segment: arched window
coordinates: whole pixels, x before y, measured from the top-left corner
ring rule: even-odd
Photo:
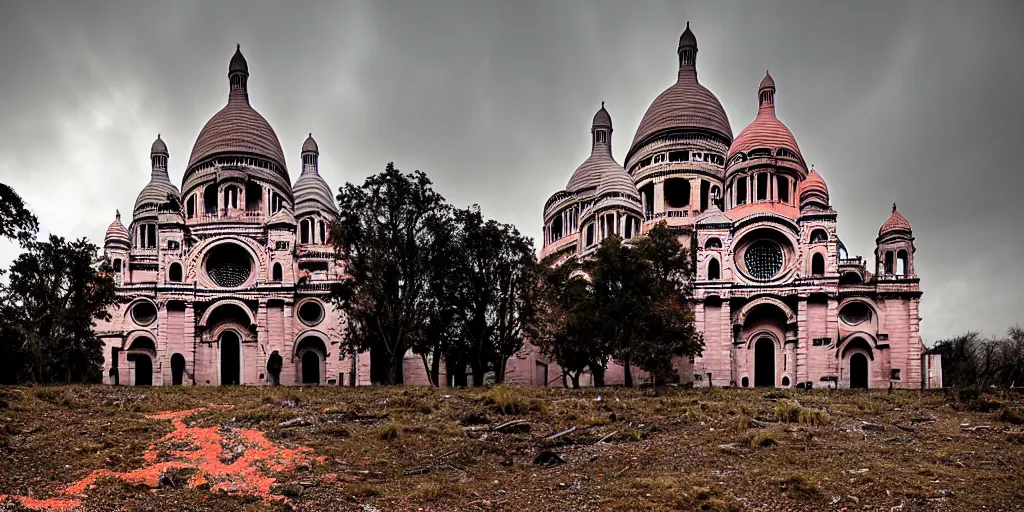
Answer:
[[[216,184],[210,184],[204,190],[203,201],[204,209],[204,213],[208,215],[217,215],[217,188]]]
[[[720,239],[716,237],[711,237],[706,241],[705,245],[705,249],[718,249],[722,248],[722,243]]]
[[[820,253],[816,253],[812,256],[811,271],[812,275],[816,276],[820,276],[824,275],[825,271],[825,261],[823,255]]]
[[[768,193],[769,177],[768,173],[758,173],[756,177],[756,197],[758,201],[764,200],[768,200]]]
[[[827,242],[828,236],[825,230],[821,229],[814,229],[810,236],[810,243],[823,243]]]
[[[896,263],[895,274],[901,276],[907,275],[908,271],[908,258],[907,251],[903,250],[897,251],[896,259]]]
[[[790,200],[789,195],[789,181],[787,177],[781,176],[777,176],[777,195],[778,201],[785,203],[789,203]]]
[[[894,253],[891,251],[887,251],[885,254],[884,272],[887,274],[892,274],[894,270]]]
[[[717,280],[721,278],[721,274],[720,265],[716,258],[712,258],[709,262],[708,267],[708,280]]]
[[[587,225],[586,230],[586,246],[590,246],[594,244],[594,226],[592,223]]]
[[[188,218],[194,218],[196,210],[195,205],[195,195],[190,195],[186,202],[186,212]]]
[[[122,260],[119,258],[113,260],[113,268],[115,272],[120,273],[122,270]]]
[[[311,225],[312,221],[309,219],[303,219],[300,223],[300,243],[306,244],[310,243],[311,233]]]
[[[322,221],[317,222],[319,226],[320,244],[327,244],[326,224]]]
[[[224,189],[224,207],[227,209],[238,209],[238,198],[239,192],[237,187],[233,186],[229,186]]]
[[[741,205],[747,203],[747,181],[745,177],[742,176],[737,179],[736,184],[736,198],[735,205]]]
[[[675,178],[665,180],[664,187],[665,200],[668,207],[675,208],[681,208],[690,204],[690,183],[688,179]]]
[[[274,263],[272,270],[272,281],[279,282],[283,280],[283,276],[282,267],[280,263]]]
[[[555,241],[561,239],[563,235],[563,230],[562,215],[556,215],[552,221],[550,229],[550,235],[551,241]]]
[[[180,263],[174,262],[169,266],[168,275],[168,281],[173,282],[182,282],[182,267]]]

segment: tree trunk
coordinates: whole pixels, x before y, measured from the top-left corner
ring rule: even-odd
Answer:
[[[475,367],[472,372],[472,381],[474,387],[479,387],[483,386],[484,382],[485,372],[481,371]]]
[[[431,381],[435,387],[440,387],[439,376],[439,372],[441,356],[436,350],[433,355],[433,359],[431,363],[431,367],[429,372]]]
[[[580,371],[570,376],[572,384],[572,388],[575,389],[579,389],[580,387],[579,379],[580,375]]]
[[[633,379],[630,365],[628,359],[622,363],[624,371],[624,385],[629,388],[633,387]]]
[[[567,373],[563,370],[561,378],[562,382],[564,388],[570,388],[568,380]]]
[[[507,358],[500,355],[495,363],[495,380],[496,384],[500,384],[504,383],[506,374],[507,364]]]
[[[605,367],[598,365],[590,365],[590,369],[592,374],[595,387],[605,387]]]

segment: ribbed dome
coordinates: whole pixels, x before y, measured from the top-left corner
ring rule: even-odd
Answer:
[[[801,206],[807,203],[817,201],[827,206],[829,199],[829,193],[826,184],[823,179],[817,171],[812,169],[805,180],[801,181],[798,190],[798,196]]]
[[[301,153],[304,154],[308,153],[319,154],[318,147],[316,142],[310,133],[306,140],[304,142],[301,149]]]
[[[157,139],[153,143],[151,147],[151,155],[161,155],[168,156],[169,154],[167,146],[166,146],[159,133]]]
[[[168,202],[168,195],[180,201],[180,193],[178,189],[169,179],[166,172],[159,172],[154,170],[149,183],[141,191],[136,200],[133,211],[137,215],[140,211],[148,209],[154,209],[160,205]]]
[[[330,188],[320,175],[315,172],[303,172],[293,186],[295,201],[294,211],[297,218],[309,213],[320,212],[332,217],[337,216],[337,209],[334,204],[333,196]]]
[[[610,115],[603,104],[593,119],[591,133],[592,150],[591,154],[576,170],[571,177],[565,189],[573,194],[583,190],[596,189],[601,183],[603,176],[607,173],[624,172],[623,168],[613,158],[611,152],[611,143],[612,125]],[[597,132],[607,130],[603,138],[599,138]]]
[[[775,84],[770,74],[766,74],[759,87],[759,110],[754,120],[736,137],[729,150],[727,160],[739,152],[746,153],[754,149],[767,148],[774,151],[780,148],[784,148],[796,154],[799,160],[803,160],[795,138],[786,125],[777,119],[774,106]]]
[[[711,132],[731,141],[733,137],[729,120],[718,98],[698,82],[695,62],[681,62],[676,83],[659,95],[650,106],[639,125],[627,156],[627,160],[638,147],[657,134],[673,130],[701,130]],[[687,25],[687,30],[681,35],[679,53],[684,47],[693,49],[695,55],[697,47],[695,38]]]
[[[621,194],[629,196],[635,200],[639,199],[640,194],[633,181],[623,168],[616,165],[616,169],[609,169],[604,171],[602,175],[596,192],[598,197],[611,194]]]
[[[105,238],[105,245],[109,246],[118,244],[130,246],[131,244],[131,238],[127,228],[122,224],[119,210],[116,213],[115,219],[109,226],[106,231]]]
[[[218,155],[228,155],[251,156],[268,160],[276,164],[286,173],[285,159],[281,145],[274,131],[264,117],[254,110],[249,104],[246,81],[242,80],[231,86],[227,105],[215,114],[202,129],[192,150],[187,170],[209,158]],[[247,65],[239,49],[231,59],[229,75],[237,71],[247,71]]]
[[[881,225],[879,232],[879,237],[896,232],[903,232],[909,234],[912,232],[910,222],[901,213],[897,211],[895,203],[892,212],[889,218]]]

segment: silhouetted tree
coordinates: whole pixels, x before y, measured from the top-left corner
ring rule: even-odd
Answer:
[[[109,262],[97,259],[98,248],[84,238],[71,242],[52,234],[47,241],[29,241],[22,244],[25,250],[11,265],[7,283],[0,284],[0,367],[0,376],[6,383],[31,381],[38,383],[97,382],[101,379],[102,342],[94,333],[95,321],[109,319],[108,308],[119,301]]]
[[[0,238],[16,239],[23,243],[32,240],[38,229],[38,222],[35,216],[31,213],[22,199],[10,186],[0,183]]]
[[[1017,326],[1009,328],[1005,337],[984,338],[979,332],[975,331],[937,342],[929,352],[941,355],[941,360],[944,386],[958,388],[1018,387],[1024,385],[1024,329]]]
[[[383,173],[368,178],[361,187],[348,183],[338,191],[337,200],[342,214],[332,229],[331,239],[337,254],[344,264],[349,278],[332,290],[332,297],[349,318],[347,342],[351,351],[370,350],[372,382],[388,384],[402,383],[402,360],[416,338],[420,336],[429,307],[431,261],[430,252],[437,224],[430,220],[444,205],[444,198],[433,190],[429,179],[420,171],[404,175],[390,162]]]

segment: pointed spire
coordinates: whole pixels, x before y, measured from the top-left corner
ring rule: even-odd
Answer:
[[[240,44],[236,44],[236,51],[230,60],[228,73],[229,81],[229,102],[234,99],[238,98],[248,102],[247,89],[247,81],[249,74],[247,62],[240,50]]]
[[[895,202],[893,204],[892,211],[894,214],[897,210],[897,207]]]
[[[119,211],[119,209],[117,209],[115,215],[115,220],[118,222],[122,221],[121,220],[121,215]]]

